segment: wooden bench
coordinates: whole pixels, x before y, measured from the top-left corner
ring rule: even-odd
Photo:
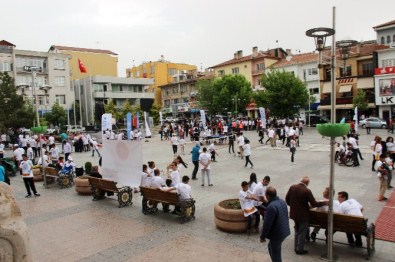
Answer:
[[[109,192],[116,193],[118,198],[119,206],[120,207],[122,207],[127,206],[132,204],[133,191],[131,188],[127,186],[119,188],[115,185],[118,184],[114,181],[98,178],[93,177],[89,177],[89,185],[90,183],[92,189],[93,201],[95,201],[106,198],[105,197],[105,192]]]
[[[45,176],[48,178],[46,179],[51,178],[56,179],[58,184],[61,188],[67,188],[71,187],[74,182],[74,172],[72,171],[69,172],[64,174],[59,174],[59,170],[55,168],[51,167],[46,167],[45,170]]]
[[[375,224],[371,223],[368,227],[368,219],[363,217],[333,213],[333,232],[342,232],[362,235],[366,237],[366,247],[368,255],[369,260],[375,249]],[[326,212],[314,210],[313,209],[309,211],[309,227],[317,227],[325,229],[329,228],[328,227],[328,213]]]
[[[180,207],[180,214],[182,222],[189,221],[195,218],[194,213],[195,215],[195,202],[192,198],[184,201],[180,201],[178,194],[173,192],[166,192],[159,189],[155,189],[146,187],[140,187],[140,191],[143,197],[142,202],[142,211],[145,215],[150,213],[154,213],[158,211],[157,204],[160,203],[167,205],[172,205]],[[164,209],[165,212],[168,212],[168,209]]]

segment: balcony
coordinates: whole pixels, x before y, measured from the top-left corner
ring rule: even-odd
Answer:
[[[257,75],[261,75],[264,74],[265,70],[266,69],[261,69],[259,70],[252,70],[252,74],[253,76]]]

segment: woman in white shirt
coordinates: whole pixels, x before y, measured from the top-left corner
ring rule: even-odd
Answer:
[[[249,182],[248,183],[248,191],[253,192],[254,192],[255,188],[257,185],[257,178],[255,173],[251,173]]]
[[[379,160],[377,156],[380,156],[382,153],[381,137],[377,136],[376,136],[374,140],[371,142],[370,147],[371,145],[373,159],[372,164],[372,171],[374,172],[376,171],[375,166],[377,160]]]

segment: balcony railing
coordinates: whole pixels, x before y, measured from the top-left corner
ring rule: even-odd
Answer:
[[[266,69],[261,69],[259,70],[252,70],[252,75],[259,75],[264,74],[265,70]]]

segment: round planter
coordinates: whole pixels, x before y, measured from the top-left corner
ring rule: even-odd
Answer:
[[[239,233],[246,232],[247,226],[247,220],[244,216],[242,209],[228,209],[223,207],[224,202],[232,200],[238,201],[238,199],[227,199],[229,200],[224,200],[218,203],[214,206],[215,224],[220,230],[231,233]]]
[[[346,135],[350,130],[350,124],[346,123],[340,123],[338,124],[317,124],[316,127],[318,132],[322,135],[328,137],[338,137]]]
[[[84,179],[77,177],[75,180],[75,189],[79,194],[86,195],[90,195],[92,194],[91,189],[91,185],[90,187],[89,181],[88,179]]]
[[[33,173],[33,180],[36,182],[43,181],[43,176],[40,169],[38,168],[34,168],[36,169],[32,169]]]

